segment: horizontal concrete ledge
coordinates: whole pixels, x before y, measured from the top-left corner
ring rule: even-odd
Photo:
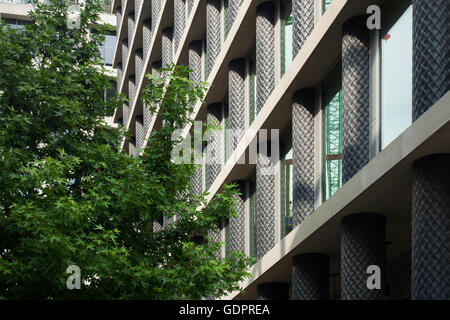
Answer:
[[[292,231],[251,268],[251,277],[240,285],[246,293],[233,292],[224,299],[254,299],[256,295],[256,287],[259,283],[268,282],[282,282],[289,283],[291,279],[292,257],[300,253],[317,252],[328,254],[335,270],[339,264],[340,240],[340,221],[343,216],[359,212],[376,212],[385,215],[387,219],[386,240],[392,242],[387,251],[388,259],[395,257],[410,248],[412,171],[412,165],[415,160],[427,155],[442,153],[450,153],[450,91],[417,120],[386,148],[373,159],[339,190],[319,207],[304,221]]]

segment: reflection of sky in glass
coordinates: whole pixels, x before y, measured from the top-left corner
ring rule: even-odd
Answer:
[[[402,16],[388,32],[390,39],[382,40],[382,148],[384,148],[390,143],[412,123],[412,9],[411,5]]]

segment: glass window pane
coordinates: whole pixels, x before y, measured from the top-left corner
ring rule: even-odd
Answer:
[[[381,86],[382,94],[382,148],[384,148],[389,144],[412,123],[412,6],[410,6],[388,32],[384,34],[381,41],[382,59],[382,82]]]
[[[292,5],[291,0],[283,0],[280,5],[280,41],[280,45],[281,52],[280,54],[281,60],[280,62],[281,75],[282,77],[286,70],[289,66],[293,59],[292,52],[292,40],[293,36],[292,31]]]

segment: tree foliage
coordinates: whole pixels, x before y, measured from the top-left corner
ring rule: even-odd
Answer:
[[[232,185],[225,186],[207,206],[204,195],[191,193],[190,182],[195,169],[195,164],[176,164],[171,161],[171,151],[177,142],[171,139],[173,132],[188,125],[193,102],[203,98],[206,85],[189,82],[187,68],[172,66],[162,70],[165,76],[149,75],[145,98],[147,105],[158,106],[163,122],[162,128],[151,134],[141,157],[133,157],[118,151],[119,143],[126,135],[124,128],[110,128],[103,119],[123,103],[124,97],[119,95],[104,101],[103,93],[111,84],[100,62],[98,47],[102,44],[106,27],[98,24],[99,3],[90,0],[81,8],[80,29],[68,28],[67,3],[63,0],[51,0],[47,5],[39,4],[31,14],[32,22],[23,29],[14,30],[2,24],[0,28],[0,290],[1,299],[197,299],[212,295],[220,296],[229,291],[238,289],[237,283],[247,277],[247,269],[252,261],[242,253],[229,253],[226,259],[216,259],[215,254],[221,245],[206,236],[206,230],[216,228],[217,222],[235,215],[234,200],[237,192]],[[80,290],[68,290],[66,268],[75,264],[81,268],[82,285]],[[178,218],[157,232],[152,232],[152,223],[162,218],[169,221],[174,215]]]

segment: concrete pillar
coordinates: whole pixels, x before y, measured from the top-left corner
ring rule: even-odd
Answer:
[[[425,157],[415,162],[413,168],[412,213],[411,254],[411,299],[424,300],[429,299],[450,300],[450,170],[450,154],[440,154]]]
[[[135,12],[133,11],[128,14],[128,37],[130,44],[132,43],[134,35],[135,23]]]
[[[192,41],[189,45],[189,67],[191,71],[189,75],[189,79],[190,81],[201,82],[202,80],[202,67],[201,63],[202,49],[202,45],[201,40],[195,40],[197,41]]]
[[[123,41],[122,39],[122,59],[123,69],[124,71],[127,65],[128,57],[128,39],[124,39]]]
[[[121,90],[118,88],[120,88],[122,80],[123,74],[123,70],[122,63],[118,63],[117,66],[117,90]]]
[[[369,30],[366,25],[367,16],[358,16],[345,22],[343,26],[342,51],[342,81],[343,115],[342,124],[343,128],[342,137],[343,154],[342,155],[342,178],[343,184],[346,182],[363,167],[369,162],[369,131],[370,125],[369,114]]]
[[[187,0],[174,0],[174,52],[176,52],[182,36],[185,26],[186,20],[186,16],[185,1]]]
[[[128,101],[124,101],[122,105],[122,110],[123,126],[126,126],[128,122],[130,110],[129,103]]]
[[[240,194],[235,196],[237,216],[236,218],[230,217],[228,225],[228,231],[227,250],[232,251],[236,251],[245,252],[246,244],[245,232],[246,228],[245,213],[245,207],[246,181],[244,180],[234,181],[238,186]]]
[[[329,258],[326,254],[316,253],[307,253],[294,256],[293,260],[292,281],[292,300],[329,300]]]
[[[136,80],[135,75],[130,75],[128,81],[129,88],[128,93],[129,100],[130,104],[130,108],[134,101],[136,93]],[[126,126],[126,121],[125,124]]]
[[[229,117],[228,124],[227,138],[226,140],[228,145],[227,149],[230,155],[234,151],[237,145],[244,135],[246,124],[245,107],[246,103],[245,98],[246,98],[245,91],[245,58],[240,58],[231,61],[229,64],[228,85],[229,94],[228,92]]]
[[[275,5],[273,1],[268,1],[258,6],[256,12],[256,63],[257,85],[257,112],[259,112],[269,96],[272,92],[275,86],[275,9]]]
[[[147,57],[149,53],[152,35],[151,22],[151,20],[150,19],[146,19],[143,23],[143,53],[144,59],[147,58]]]
[[[293,53],[293,57],[295,57],[301,48],[311,32],[314,27],[314,0],[292,0],[293,31],[293,48],[292,46]]]
[[[144,49],[140,48],[135,51],[135,72],[137,81],[139,81],[141,78],[143,70],[143,50]]]
[[[256,174],[256,228],[257,243],[256,251],[258,259],[262,258],[276,243],[276,200],[275,193],[276,187],[274,169],[274,165],[272,165],[271,157],[268,154],[271,147],[267,146],[267,152],[262,152],[260,147],[257,155]]]
[[[228,19],[227,23],[228,25],[227,27],[228,31],[230,30],[235,20],[243,1],[244,0],[229,0],[228,3]]]
[[[289,298],[289,285],[285,283],[281,283],[274,282],[270,283],[266,283],[258,284],[257,287],[257,300],[288,300]]]
[[[122,15],[122,8],[120,7],[119,6],[116,10],[116,31],[118,34],[121,25]]]
[[[214,65],[216,58],[220,52],[221,44],[221,37],[220,0],[207,0],[206,5],[206,78],[208,77]]]
[[[201,67],[202,44],[200,40],[196,40],[191,42],[189,46],[189,68],[192,70],[189,74],[189,81],[202,82],[202,65]],[[202,191],[203,178],[202,175],[202,168],[199,163],[197,167],[196,166],[194,175],[191,178],[191,182],[192,190],[195,194],[199,195]],[[195,150],[198,152],[202,152],[202,150]]]
[[[385,300],[386,249],[385,240],[385,216],[373,213],[361,213],[349,215],[343,218],[341,222],[341,300]],[[368,289],[367,282],[372,273],[367,273],[368,267],[374,265],[380,267],[380,289]]]
[[[151,29],[153,33],[157,32],[157,30],[155,30],[158,19],[160,14],[161,4],[161,0],[152,0],[151,5]]]
[[[162,31],[162,67],[164,68],[168,66],[173,60],[173,42],[172,44],[173,29],[171,28],[167,28]]]
[[[136,143],[136,148],[140,149],[141,148],[143,147],[144,138],[145,132],[144,134],[143,117],[142,115],[138,115],[137,117],[136,115],[136,125],[135,129]]]
[[[223,150],[222,145],[222,131],[219,129],[210,129],[205,134],[209,135],[207,143],[206,152],[206,190],[209,189],[220,172],[221,168],[222,160],[222,154]],[[216,127],[221,124],[222,118],[222,103],[216,103],[208,106],[207,109],[207,127]]]
[[[314,211],[314,197],[315,193],[314,168],[314,105],[315,97],[314,88],[306,88],[298,91],[293,95],[292,118],[292,140],[293,162],[293,223],[294,227],[298,225]]]
[[[134,1],[135,7],[135,11],[134,9],[135,15],[136,18],[139,17],[141,4],[142,2],[142,0],[136,0]]]
[[[450,299],[450,167],[450,155],[446,154],[425,157],[415,162],[413,168],[411,255],[411,299]],[[449,66],[450,56],[450,24],[449,20],[450,2],[445,0],[413,0],[413,120],[417,119],[441,98],[450,88],[450,70]]]
[[[447,0],[413,0],[413,121],[418,118],[441,98],[446,93],[450,90],[450,19],[449,15],[450,9],[450,2]]]

